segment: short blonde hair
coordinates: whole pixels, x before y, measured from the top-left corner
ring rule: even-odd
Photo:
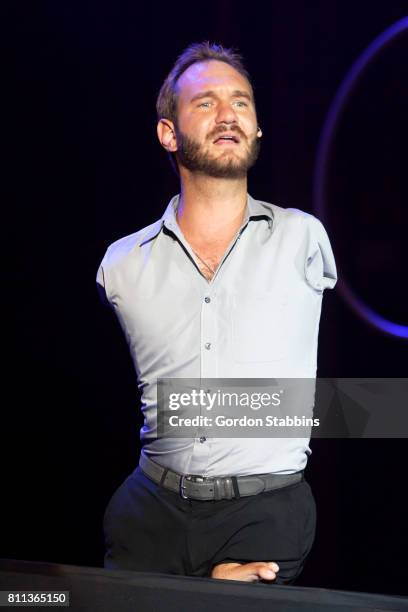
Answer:
[[[214,60],[221,61],[227,63],[248,80],[253,95],[253,87],[248,73],[243,63],[242,56],[236,51],[218,44],[212,44],[208,41],[200,43],[194,43],[187,47],[177,59],[173,67],[161,87],[157,100],[156,107],[158,119],[166,118],[177,125],[177,102],[178,98],[177,87],[177,82],[180,77],[192,64],[205,61]]]

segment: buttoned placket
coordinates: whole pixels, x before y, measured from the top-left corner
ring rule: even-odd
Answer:
[[[218,370],[218,344],[217,317],[216,312],[217,288],[219,281],[220,270],[236,245],[251,219],[247,215],[242,225],[237,233],[228,246],[223,257],[212,278],[208,280],[200,270],[195,259],[193,250],[184,236],[175,218],[168,219],[165,223],[166,228],[171,231],[175,238],[186,253],[203,281],[202,285],[201,300],[200,350],[201,378],[217,378]],[[190,465],[191,473],[195,473],[196,465],[198,470],[208,459],[211,445],[205,443],[207,439],[203,430],[198,428]],[[207,393],[212,390],[206,389]]]

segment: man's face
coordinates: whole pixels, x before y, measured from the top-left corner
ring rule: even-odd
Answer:
[[[257,120],[252,91],[247,79],[225,62],[211,60],[194,64],[183,73],[178,81],[178,100],[176,133],[177,139],[177,150],[176,155],[180,165],[193,172],[199,172],[217,178],[240,178],[246,176],[248,170],[255,162],[259,152],[260,140],[257,136]]]

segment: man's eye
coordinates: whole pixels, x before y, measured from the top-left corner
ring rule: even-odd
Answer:
[[[247,107],[248,105],[245,101],[239,100],[237,100],[233,102],[234,105],[238,105],[238,107]],[[206,102],[203,102],[198,104],[198,108],[199,107],[209,108],[212,104],[211,100]]]

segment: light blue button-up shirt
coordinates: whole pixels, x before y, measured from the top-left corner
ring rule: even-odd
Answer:
[[[193,251],[183,235],[176,219],[178,194],[170,202],[162,218],[148,227],[116,241],[108,247],[97,273],[97,284],[102,297],[115,311],[128,343],[142,393],[143,426],[140,433],[144,453],[162,465],[184,474],[200,474],[204,476],[243,475],[261,473],[290,473],[304,469],[310,452],[309,438],[157,438],[157,378],[312,378],[316,377],[318,333],[323,291],[335,286],[337,278],[335,261],[327,234],[321,222],[311,214],[255,200],[249,194],[243,224],[230,244],[212,279],[208,281],[198,268]]]

